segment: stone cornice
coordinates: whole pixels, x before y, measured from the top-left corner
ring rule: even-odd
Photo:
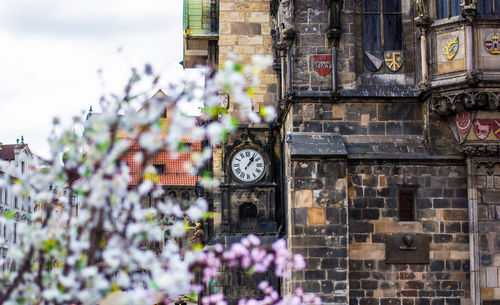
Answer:
[[[444,92],[434,93],[430,93],[429,107],[430,111],[443,115],[448,115],[452,114],[477,110],[500,110],[500,89],[491,90],[487,89],[476,88],[470,89]]]

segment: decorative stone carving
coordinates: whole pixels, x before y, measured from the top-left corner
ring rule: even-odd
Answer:
[[[428,15],[427,10],[423,1],[424,0],[416,0],[416,5],[419,15],[419,17],[427,17]]]
[[[462,14],[463,18],[467,21],[465,22],[470,25],[473,21],[476,15],[477,11],[477,0],[462,0],[461,3]]]
[[[414,18],[415,22],[415,24],[419,29],[422,36],[427,30],[430,22],[429,21],[428,13],[427,9],[423,0],[416,0],[416,7],[418,12],[418,16]]]
[[[494,92],[477,89],[477,90],[460,91],[431,94],[429,106],[431,112],[435,112],[442,115],[446,115],[468,111],[477,110],[500,110],[500,91]]]
[[[295,32],[294,19],[294,5],[293,0],[281,0],[279,4],[278,13],[278,24],[281,38],[285,39],[289,39],[293,38]]]
[[[467,142],[460,146],[461,153],[467,157],[498,157],[500,154],[500,143],[497,144],[493,143],[468,142]]]

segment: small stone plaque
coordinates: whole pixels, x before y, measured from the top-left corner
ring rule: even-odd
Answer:
[[[386,250],[386,258],[385,260],[387,264],[429,264],[429,250],[430,236],[425,234],[394,234],[386,236],[385,242]]]

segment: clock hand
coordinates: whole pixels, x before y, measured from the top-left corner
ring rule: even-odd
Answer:
[[[247,169],[250,164],[254,161],[255,153],[254,153],[250,159],[249,163],[246,165],[245,170]]]

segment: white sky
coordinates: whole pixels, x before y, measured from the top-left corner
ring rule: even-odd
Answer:
[[[52,118],[56,116],[67,122],[83,110],[87,111],[91,104],[98,111],[98,100],[104,90],[97,71],[102,68],[106,89],[116,92],[123,88],[131,67],[142,67],[146,62],[152,64],[155,71],[161,71],[164,81],[176,80],[184,73],[179,63],[182,59],[182,0],[14,0],[1,0],[0,5],[0,143],[11,144],[22,135],[35,154],[46,155],[48,151],[46,140],[51,128]]]

